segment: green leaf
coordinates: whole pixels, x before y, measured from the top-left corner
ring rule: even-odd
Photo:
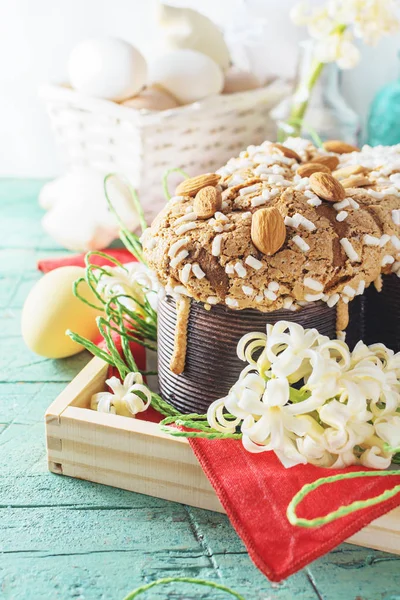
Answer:
[[[297,388],[290,387],[289,390],[289,396],[290,400],[292,403],[296,403],[301,402],[309,398],[311,394],[309,391],[302,388],[299,390],[295,389]]]

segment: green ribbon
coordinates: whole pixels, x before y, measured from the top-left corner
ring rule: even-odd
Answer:
[[[348,505],[343,505],[324,516],[311,519],[301,518],[297,516],[296,509],[302,500],[311,492],[323,485],[333,483],[337,481],[368,477],[400,476],[400,470],[390,470],[386,471],[363,471],[337,474],[337,475],[321,478],[311,483],[304,485],[301,489],[292,499],[287,509],[287,515],[289,522],[293,525],[306,528],[318,527],[355,512],[359,510],[373,506],[392,498],[400,492],[400,485],[396,485],[395,487],[367,500],[355,501]]]
[[[221,584],[215,582],[187,577],[169,577],[167,578],[163,578],[137,588],[126,596],[123,600],[132,600],[142,594],[156,586],[164,585],[177,582],[204,586],[225,592],[238,600],[245,600],[245,598],[231,589]]]
[[[209,426],[207,419],[207,415],[200,415],[196,413],[192,414],[179,414],[168,417],[161,421],[159,425],[162,431],[174,437],[195,438],[199,438],[212,440],[217,439],[242,439],[242,433],[227,433],[219,432]],[[197,430],[195,431],[183,431],[169,426],[174,424],[178,427],[183,427]],[[225,418],[233,418],[232,415],[225,415]]]
[[[168,183],[168,179],[171,173],[177,172],[178,173],[182,175],[185,179],[189,179],[189,176],[186,172],[179,168],[171,168],[166,171],[163,176],[162,181],[162,186],[164,195],[167,201],[169,201],[172,197],[170,193],[169,194]]]

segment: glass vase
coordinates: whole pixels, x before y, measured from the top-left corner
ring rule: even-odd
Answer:
[[[314,44],[311,40],[300,43],[300,49],[298,65],[293,94],[280,103],[271,114],[277,122],[279,140],[282,141],[290,136],[299,136],[314,139],[318,136],[321,140],[332,139],[340,139],[355,145],[359,144],[360,132],[360,119],[356,112],[348,105],[340,90],[341,80],[341,72],[335,63],[322,64],[315,59]]]
[[[371,106],[368,120],[367,133],[367,143],[372,146],[383,145],[394,145],[400,143],[400,78],[395,81],[390,83],[382,88],[376,95]],[[398,56],[400,59],[400,52]]]

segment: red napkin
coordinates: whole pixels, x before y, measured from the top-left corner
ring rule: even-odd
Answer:
[[[192,448],[204,471],[214,488],[232,524],[244,543],[254,564],[272,581],[279,581],[293,574],[317,558],[328,552],[372,521],[400,504],[400,495],[373,507],[364,509],[318,528],[307,529],[291,525],[286,516],[287,507],[294,495],[306,484],[320,478],[337,474],[344,470],[325,469],[308,465],[300,465],[286,470],[272,452],[252,454],[245,450],[239,440],[221,440],[189,439]],[[370,478],[342,481],[318,488],[305,499],[298,509],[298,516],[309,518],[322,516],[344,504],[373,497],[400,483],[400,476]],[[40,261],[39,268],[44,271],[70,264],[83,265],[83,255],[51,260]],[[122,262],[132,262],[132,255],[126,250],[111,250],[107,252]],[[145,355],[143,347],[136,345],[133,351],[139,366],[144,369]],[[161,418],[152,408],[140,417],[156,422]],[[344,471],[366,470],[360,467],[351,467]]]
[[[70,255],[59,258],[39,260],[37,264],[38,269],[44,273],[46,273],[62,266],[79,266],[83,267],[85,266],[84,262],[85,254],[80,254],[76,255]],[[136,260],[129,251],[125,249],[107,249],[106,253],[121,262],[121,263],[132,262]],[[93,255],[91,259],[91,263],[98,265],[113,265],[110,261],[96,255]]]
[[[252,454],[244,449],[240,440],[222,440],[188,439],[204,471],[214,488],[232,524],[244,543],[254,564],[272,581],[279,581],[291,575],[334,548],[372,521],[400,504],[399,495],[381,504],[360,511],[318,528],[307,529],[291,525],[286,516],[287,507],[294,495],[306,484],[320,478],[335,475],[343,470],[325,469],[308,465],[300,465],[286,470],[272,452]],[[322,486],[307,496],[297,510],[298,517],[313,518],[321,516],[355,500],[364,500],[377,495],[400,483],[400,476],[355,479]],[[365,470],[365,468],[351,467],[345,471]]]

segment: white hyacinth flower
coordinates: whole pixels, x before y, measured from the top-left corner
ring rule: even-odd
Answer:
[[[400,356],[388,349],[382,344],[375,344],[367,347],[360,341],[352,352],[352,365],[353,369],[350,372],[352,379],[357,382],[370,401],[370,408],[373,414],[378,417],[384,415],[391,414],[400,408],[400,388],[399,384],[400,366]]]
[[[98,281],[96,289],[105,302],[118,295],[124,295],[129,296],[120,300],[121,304],[132,311],[140,312],[140,308],[137,303],[143,304],[146,296],[147,297],[153,309],[157,311],[158,293],[160,290],[160,285],[154,273],[142,264],[138,262],[132,262],[122,266],[108,267],[103,267],[104,271],[97,271]]]
[[[248,410],[240,405],[241,399],[248,405],[251,402],[259,402],[265,390],[265,379],[254,373],[248,373],[239,379],[239,380],[231,389],[227,397],[214,401],[208,409],[207,418],[210,426],[219,431],[225,433],[233,433],[237,425],[249,415]],[[234,421],[229,421],[225,419],[223,411],[225,407],[230,414],[238,418]]]
[[[143,378],[141,374],[136,372],[130,372],[125,378],[123,383],[115,376],[105,381],[106,383],[113,392],[101,392],[92,396],[91,401],[91,408],[98,411],[126,416],[134,417],[137,413],[145,411],[149,406],[151,401],[151,392],[143,383]]]
[[[284,321],[280,321],[274,325],[267,324],[267,341],[265,349],[265,358],[270,363],[272,375],[276,377],[288,377],[290,382],[295,382],[299,380],[311,371],[309,362],[310,356],[306,351],[314,347],[320,342],[324,340],[329,340],[325,336],[321,336],[316,329],[312,329],[306,330],[298,324]],[[260,357],[260,364],[264,358]]]
[[[394,0],[368,0],[368,2],[362,2],[358,12],[354,11],[354,32],[356,36],[360,38],[368,45],[377,45],[382,36],[395,33],[399,30],[399,4]],[[347,0],[342,0],[341,5],[347,4]],[[355,0],[348,4],[356,4]]]
[[[395,354],[381,343],[368,346],[359,341],[352,353],[345,342],[327,338],[314,329],[306,330],[298,324],[282,321],[272,325],[267,325],[267,334],[253,333],[245,335],[238,345],[238,357],[248,363],[227,396],[213,403],[210,407],[207,415],[210,426],[221,432],[235,433],[240,428],[243,446],[250,452],[274,451],[285,467],[307,463],[330,468],[344,468],[355,463],[374,468],[387,468],[395,452],[400,452],[400,354]]]
[[[264,393],[261,399],[257,401],[249,398],[239,399],[239,407],[251,413],[244,420],[241,427],[243,435],[243,444],[246,449],[252,452],[259,452],[274,450],[283,465],[287,467],[307,463],[306,459],[297,449],[295,441],[298,437],[304,436],[309,428],[308,422],[294,416],[288,411],[289,391],[289,385],[287,379],[273,379],[268,382]]]
[[[360,52],[353,42],[354,38],[358,38],[370,45],[375,45],[383,36],[395,33],[399,30],[399,6],[396,0],[328,0],[324,6],[311,7],[309,2],[300,2],[292,9],[290,14],[293,21],[296,25],[307,26],[310,36],[317,41],[316,48],[316,59],[323,63],[336,62],[341,69],[353,68],[358,62],[360,58]]]

